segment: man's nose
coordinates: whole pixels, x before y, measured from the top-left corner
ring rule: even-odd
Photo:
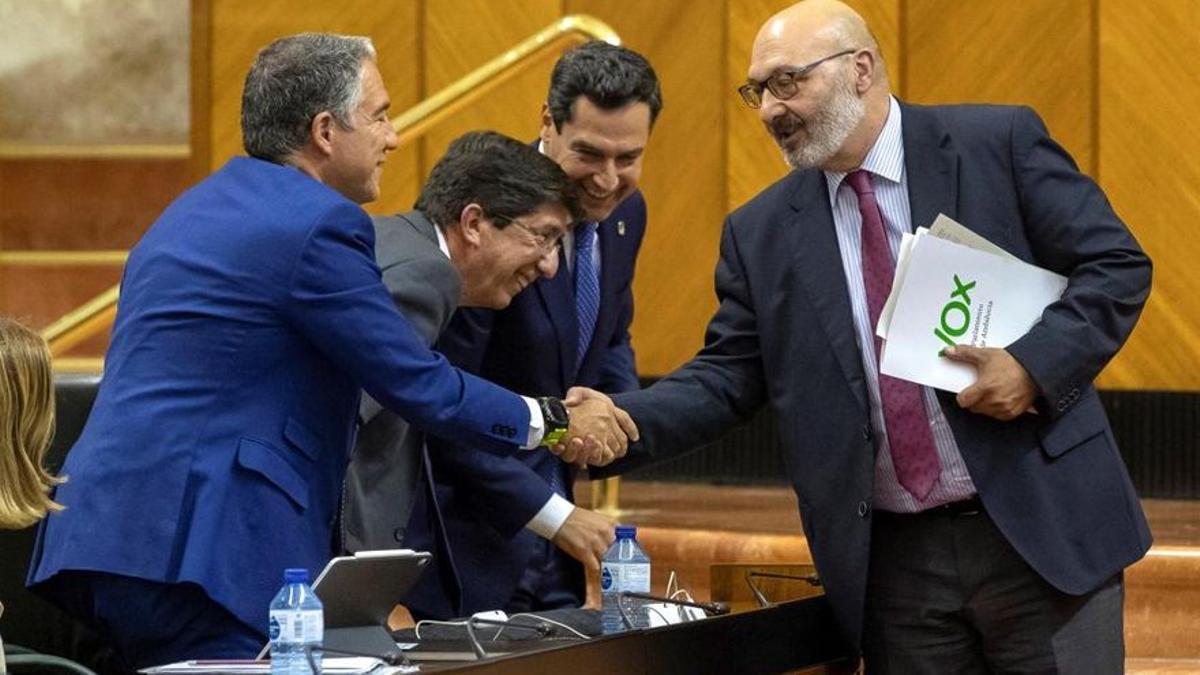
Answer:
[[[596,172],[593,176],[593,181],[598,188],[606,192],[616,189],[619,181],[615,165],[611,162],[607,162],[602,171]]]
[[[559,247],[556,246],[541,257],[536,268],[541,276],[548,279],[554,277],[558,270],[559,264]]]
[[[759,110],[760,117],[764,123],[769,124],[781,116],[788,114],[788,110],[782,101],[774,96],[769,89],[764,88],[761,97],[761,102]]]
[[[399,137],[392,123],[389,121],[387,124],[387,129],[385,139],[385,151],[388,152],[396,150],[399,145]]]

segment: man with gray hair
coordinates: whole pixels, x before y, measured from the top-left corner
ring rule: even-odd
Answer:
[[[130,669],[183,659],[252,657],[267,639],[269,603],[287,568],[305,568],[314,576],[329,558],[334,520],[357,417],[361,389],[423,431],[503,454],[546,444],[574,461],[606,462],[624,452],[626,434],[637,434],[608,402],[572,409],[568,424],[558,400],[527,399],[458,370],[429,350],[413,325],[395,308],[375,262],[373,223],[358,205],[377,198],[381,167],[398,140],[388,117],[389,102],[369,39],[307,33],[278,40],[260,52],[245,81],[242,122],[246,152],[173,202],[131,252],[123,276],[121,301],[95,407],[63,470],[72,479],[55,493],[64,510],[44,524],[31,566],[30,584],[112,641]]]

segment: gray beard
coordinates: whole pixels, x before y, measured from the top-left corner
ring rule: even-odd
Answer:
[[[781,146],[784,159],[791,168],[796,170],[820,167],[834,156],[865,115],[865,103],[853,93],[849,87],[840,87],[829,101],[827,106],[806,121],[810,140],[790,152]]]

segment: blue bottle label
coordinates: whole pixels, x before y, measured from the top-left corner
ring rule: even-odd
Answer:
[[[608,565],[602,566],[600,585],[602,591],[608,591],[612,589],[613,585],[613,577]]]

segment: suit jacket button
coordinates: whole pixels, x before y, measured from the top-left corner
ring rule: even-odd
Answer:
[[[393,539],[398,543],[402,543],[404,538],[405,531],[405,527],[396,527],[393,532]]]
[[[865,518],[869,515],[870,507],[866,501],[859,501],[857,512],[860,518]]]

